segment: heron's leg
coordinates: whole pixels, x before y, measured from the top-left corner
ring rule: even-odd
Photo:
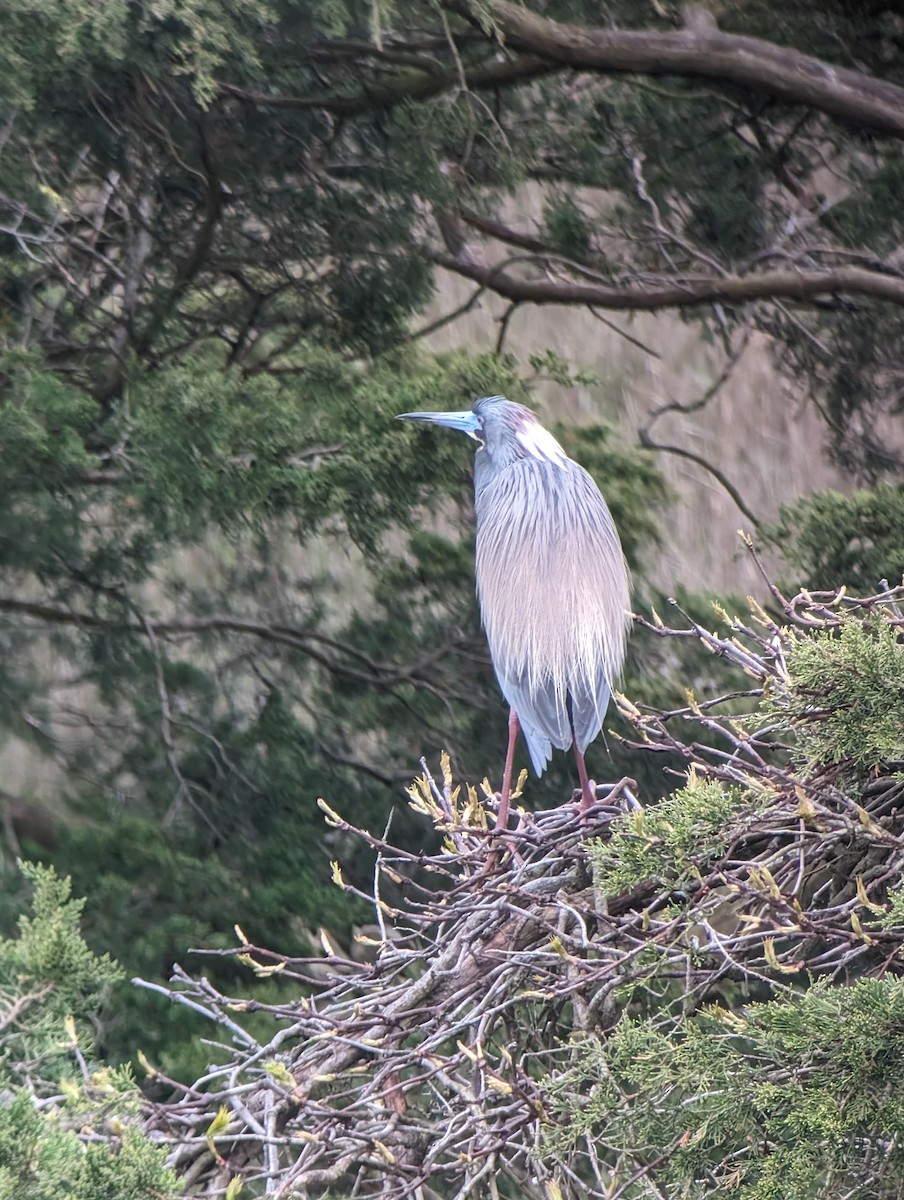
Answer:
[[[580,811],[586,812],[596,800],[596,793],[595,784],[589,779],[583,754],[574,743],[574,751],[581,787]]]
[[[497,812],[496,829],[506,828],[508,823],[509,806],[513,768],[514,753],[518,735],[520,731],[520,723],[515,708],[510,708],[508,727],[508,742],[499,807]]]

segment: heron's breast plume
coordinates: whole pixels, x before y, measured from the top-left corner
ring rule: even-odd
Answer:
[[[601,493],[586,471],[567,457],[553,437],[537,425],[559,452],[555,457],[530,456],[501,471],[477,497],[477,585],[483,621],[497,671],[531,681],[537,686],[553,685],[557,692],[596,690],[602,681],[610,686],[623,663],[630,598],[629,578],[617,532]]]

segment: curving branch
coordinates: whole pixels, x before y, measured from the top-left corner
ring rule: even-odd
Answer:
[[[677,1135],[654,1140],[629,1135],[644,1102],[635,1076],[603,1058],[622,1016],[654,1009],[656,1029],[676,1046],[720,1005],[722,1033],[705,1026],[710,1046],[721,1036],[740,1047],[751,985],[758,997],[798,1004],[809,982],[819,977],[845,994],[854,975],[882,979],[902,952],[902,929],[890,916],[889,889],[900,890],[904,862],[904,785],[889,763],[860,784],[836,763],[791,769],[771,716],[738,724],[736,701],[795,695],[786,662],[799,636],[752,605],[749,618],[724,614],[720,632],[635,619],[655,637],[693,641],[748,675],[752,689],[666,712],[639,709],[620,696],[620,709],[647,754],[674,753],[690,767],[685,795],[641,811],[633,780],[604,785],[586,815],[569,806],[523,814],[517,829],[500,834],[489,826],[496,798],[458,784],[445,757],[439,779],[427,769],[408,791],[412,814],[444,837],[441,852],[413,852],[352,824],[321,800],[320,807],[345,846],[362,845],[375,859],[372,887],[365,891],[333,865],[334,883],[371,907],[372,921],[357,943],[371,952],[365,963],[325,942],[323,955],[293,956],[248,942],[202,953],[259,977],[262,998],[219,993],[205,972],[175,968],[169,987],[139,978],[134,984],[209,1021],[217,1059],[193,1088],[145,1067],[170,1100],[145,1106],[144,1125],[195,1196],[214,1200],[245,1179],[274,1196],[305,1195],[327,1188],[365,1200],[516,1195],[533,1200],[614,1200],[674,1193],[653,1183],[660,1168],[713,1128],[699,1092],[680,1104]],[[864,599],[824,593],[787,599],[772,589],[785,618],[802,629],[835,629],[844,609],[896,620],[900,588]],[[886,1125],[862,1119],[857,1131],[866,1156],[885,1161]],[[731,802],[709,828],[689,797]],[[748,1159],[750,1137],[732,1128],[721,1144]],[[789,1069],[784,1058],[777,1077],[769,1061],[750,1066],[773,1084]],[[810,700],[837,708],[840,697],[810,691]],[[749,1066],[760,1052],[748,1041],[737,1061]],[[591,1094],[601,1115],[578,1122]],[[887,1074],[875,1071],[877,1095],[888,1093]],[[711,1175],[694,1160],[702,1195]],[[831,1025],[826,1054],[838,1054]]]
[[[591,305],[603,309],[623,311],[654,311],[667,308],[685,308],[717,302],[742,304],[759,300],[784,299],[806,301],[839,294],[859,295],[904,306],[904,277],[856,266],[848,266],[827,270],[779,270],[747,275],[707,276],[685,276],[673,280],[613,285],[601,283],[561,281],[543,278],[523,279],[508,273],[505,266],[481,263],[468,250],[456,255],[437,253],[431,257],[436,264],[478,283],[506,299],[519,303],[577,305]]]
[[[488,6],[473,0],[444,0],[442,7],[481,29],[487,37],[505,46],[506,59],[467,68],[416,67],[366,83],[357,92],[335,91],[318,95],[286,96],[244,89],[224,80],[220,84],[221,94],[262,107],[276,109],[322,109],[344,117],[382,109],[412,100],[423,100],[463,86],[476,90],[514,84],[563,70],[575,69],[607,74],[668,75],[744,87],[791,104],[805,105],[848,124],[853,124],[904,140],[904,88],[857,70],[836,66],[788,47],[751,36],[722,32],[706,14],[695,14],[682,29],[673,31],[609,29],[559,23],[508,0],[495,0]],[[348,45],[328,43],[317,52],[320,59],[349,57]]]
[[[760,525],[760,520],[744,500],[741,493],[726,475],[703,456],[683,446],[657,441],[652,435],[653,426],[664,416],[670,413],[688,414],[701,411],[713,400],[732,375],[749,342],[750,330],[746,330],[739,345],[731,353],[717,378],[696,401],[686,404],[671,400],[651,411],[646,420],[638,429],[638,438],[641,446],[652,451],[671,454],[692,462],[714,479],[730,497],[755,531]]]
[[[696,14],[681,31],[632,31],[561,24],[508,0],[493,0],[489,8],[472,0],[443,0],[445,8],[487,29],[489,34],[498,38],[507,48],[522,51],[561,66],[610,74],[672,75],[742,86],[792,104],[804,104],[842,121],[863,126],[899,139],[904,138],[904,88],[860,71],[838,67],[795,50],[754,37],[722,32],[706,14]]]
[[[557,64],[534,56],[523,55],[463,70],[436,70],[416,69],[368,82],[357,92],[338,91],[312,96],[286,96],[244,89],[224,81],[218,85],[222,94],[262,108],[290,110],[325,110],[337,116],[348,117],[389,108],[407,101],[425,100],[465,86],[470,90],[490,89],[529,80],[561,70]]]

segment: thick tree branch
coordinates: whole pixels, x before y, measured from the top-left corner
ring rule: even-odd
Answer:
[[[612,30],[557,23],[509,0],[494,0],[489,9],[492,31],[507,48],[520,50],[566,67],[609,73],[680,76],[738,85],[791,103],[808,105],[847,123],[860,125],[898,138],[904,138],[904,88],[851,69],[837,67],[800,52],[753,37],[722,32],[713,25],[697,22],[674,32]],[[444,0],[444,8],[486,28],[487,9],[468,0]]]
[[[167,320],[207,263],[217,227],[220,221],[228,194],[212,156],[204,117],[198,124],[199,150],[206,183],[204,206],[194,239],[182,261],[177,265],[171,287],[162,294],[152,308],[145,326],[134,338],[133,349],[140,356],[147,353]],[[110,386],[110,391],[116,390],[121,382],[122,370],[120,366]]]
[[[864,296],[904,306],[904,278],[854,266],[841,267],[831,270],[782,270],[739,276],[689,276],[668,281],[615,286],[598,283],[519,278],[508,273],[503,265],[497,266],[481,263],[467,250],[458,255],[437,254],[432,257],[436,264],[476,282],[503,297],[517,303],[584,305],[619,311],[652,311],[669,308],[683,308],[715,302],[744,303],[760,300],[783,299],[806,301],[838,293]]]
[[[462,86],[463,80],[468,89],[479,90],[521,82],[560,70],[560,66],[547,60],[532,56],[520,56],[466,70],[463,76],[458,69],[429,72],[421,70],[412,70],[365,83],[360,92],[350,93],[339,91],[316,96],[282,96],[261,92],[251,92],[222,81],[220,88],[223,94],[264,108],[295,110],[324,109],[338,116],[355,116],[370,111],[385,109],[408,100],[424,100]]]
[[[517,230],[504,223],[463,209],[458,215],[460,221],[475,229],[484,235],[514,246],[539,254],[554,253],[554,248],[547,242],[521,230]]]

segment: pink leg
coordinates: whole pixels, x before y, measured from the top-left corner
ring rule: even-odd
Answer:
[[[575,743],[574,750],[581,787],[580,812],[586,812],[596,800],[595,786],[589,779],[583,755]]]
[[[514,753],[518,735],[520,731],[520,723],[516,712],[512,707],[510,711],[508,727],[508,741],[500,802],[495,827],[499,829],[507,827],[508,821]]]

